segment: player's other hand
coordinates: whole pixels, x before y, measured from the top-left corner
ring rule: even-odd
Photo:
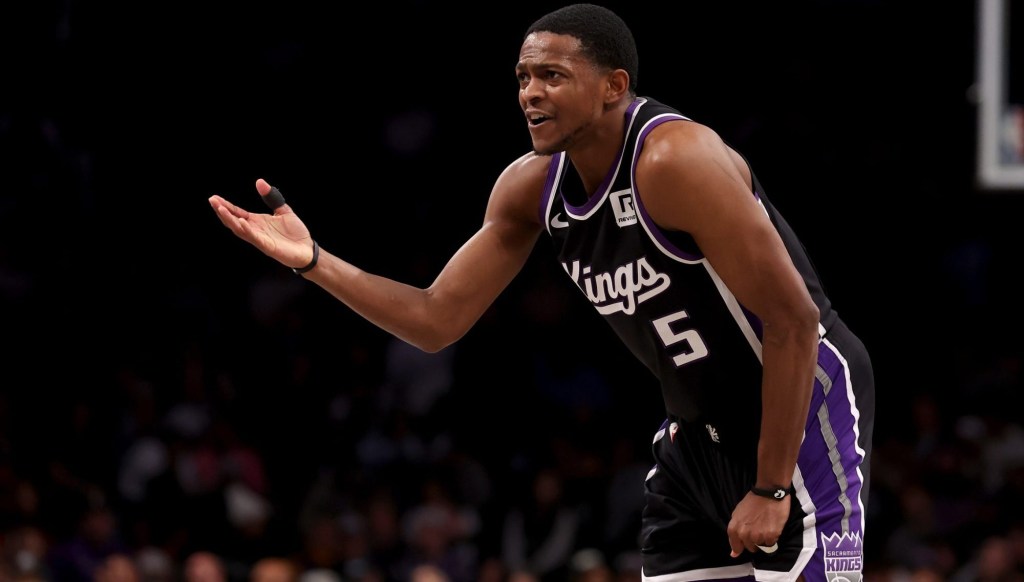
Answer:
[[[749,492],[740,502],[734,510],[727,530],[732,557],[739,557],[743,551],[763,551],[777,543],[790,512],[792,500],[778,501],[758,496]]]

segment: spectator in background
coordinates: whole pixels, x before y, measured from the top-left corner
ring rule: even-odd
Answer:
[[[137,566],[131,557],[126,554],[116,553],[109,556],[97,567],[93,578],[94,582],[140,582],[141,577]]]
[[[96,572],[111,555],[128,555],[131,551],[123,542],[116,515],[103,499],[96,498],[87,502],[80,516],[76,533],[70,538],[55,545],[47,558],[49,568],[54,579],[64,582],[92,582]],[[112,575],[118,575],[123,571],[115,564]]]
[[[198,551],[189,555],[184,562],[184,582],[227,582],[228,578],[226,569],[223,560],[214,553],[206,551]]]
[[[298,582],[298,578],[300,573],[298,568],[294,561],[282,557],[270,556],[257,560],[250,571],[249,582]]]
[[[515,571],[527,571],[533,573],[543,582],[552,582],[565,579],[568,573],[568,564],[579,538],[582,518],[578,508],[567,502],[564,493],[564,483],[562,477],[556,469],[548,467],[542,469],[535,474],[529,496],[521,503],[509,508],[504,519],[501,540],[501,556],[508,567]]]

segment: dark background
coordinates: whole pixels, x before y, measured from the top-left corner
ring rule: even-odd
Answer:
[[[96,440],[82,471],[105,483],[118,469],[117,439],[93,429],[114,421],[126,398],[119,385],[127,374],[154,383],[164,409],[182,398],[190,361],[200,360],[209,385],[230,376],[236,391],[222,415],[274,463],[275,454],[288,459],[284,488],[300,496],[324,457],[346,457],[347,433],[312,427],[308,416],[357,374],[370,386],[382,376],[388,338],[312,285],[294,292],[289,272],[234,237],[217,219],[205,199],[215,192],[251,210],[262,210],[252,182],[260,176],[281,188],[323,247],[372,272],[425,286],[479,224],[491,184],[506,164],[529,148],[513,72],[523,29],[557,3],[483,3],[458,7],[426,1],[360,4],[203,2],[123,3],[70,1],[19,7],[5,19],[10,31],[0,119],[0,318],[4,436],[12,470],[38,484],[53,480],[53,460],[75,458],[66,445]],[[803,238],[840,313],[871,349],[878,379],[877,442],[903,452],[919,442],[915,413],[922,398],[939,407],[943,434],[974,414],[1019,424],[1021,376],[1020,192],[984,192],[975,186],[976,105],[971,97],[975,78],[976,6],[969,2],[948,3],[823,0],[788,3],[686,2],[609,4],[633,27],[640,53],[639,90],[714,128],[749,158],[768,194]],[[459,346],[457,379],[438,423],[449,422],[474,456],[496,453],[475,440],[500,426],[503,439],[530,440],[563,424],[571,412],[534,415],[546,406],[525,370],[537,353],[558,354],[562,366],[592,368],[611,386],[606,430],[645,445],[661,418],[658,389],[574,292],[541,240],[535,260]],[[286,288],[286,314],[259,326],[253,289],[267,280]],[[899,519],[878,507],[877,556]],[[965,565],[983,536],[975,527],[956,553]],[[71,521],[48,518],[55,539],[74,530]],[[312,381],[294,383],[294,358],[305,361]],[[72,422],[84,407],[92,421]]]

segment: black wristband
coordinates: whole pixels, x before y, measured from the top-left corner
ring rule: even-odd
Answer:
[[[767,488],[760,488],[755,486],[751,488],[751,492],[759,496],[776,500],[781,501],[791,493],[790,488],[780,487],[782,486],[774,486]]]
[[[269,207],[271,211],[274,211],[282,206],[286,203],[282,193],[276,187],[272,187],[268,194],[262,197],[265,204]]]
[[[292,269],[294,273],[300,275],[309,271],[313,269],[316,265],[318,261],[319,253],[319,247],[316,241],[313,239],[313,255],[311,261],[306,266]]]

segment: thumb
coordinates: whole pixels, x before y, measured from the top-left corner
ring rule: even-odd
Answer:
[[[256,188],[262,199],[271,211],[276,213],[276,210],[286,205],[286,201],[280,191],[261,178],[256,181]]]
[[[266,196],[270,192],[272,188],[270,184],[262,178],[256,180],[255,186],[258,192],[261,196]]]

